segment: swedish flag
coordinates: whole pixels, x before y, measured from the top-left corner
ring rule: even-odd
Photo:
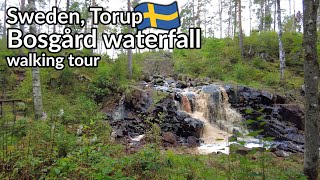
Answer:
[[[163,5],[152,3],[144,3],[140,4],[134,8],[134,11],[143,13],[144,18],[141,24],[138,25],[138,30],[142,30],[150,27],[160,29],[169,30],[174,29],[180,27],[180,22],[178,6],[177,2],[175,2],[169,5]]]

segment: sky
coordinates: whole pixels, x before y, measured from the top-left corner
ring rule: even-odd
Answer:
[[[247,24],[249,23],[249,0],[242,0],[242,6],[244,6],[242,13],[243,22],[244,26],[243,27],[245,32],[248,33],[249,31]],[[120,8],[126,5],[126,0],[109,0],[109,3],[104,0],[97,0],[98,2],[100,1],[102,5],[103,4],[107,5],[111,8],[108,9],[115,11],[120,10]],[[302,13],[302,0],[291,0],[292,11],[293,11],[295,5],[296,12],[301,11]],[[289,0],[281,0],[281,4],[283,11],[282,17],[289,14]],[[162,5],[163,4],[170,4],[175,1],[177,1],[181,9],[181,7],[188,1],[184,0],[161,0]],[[218,5],[218,0],[213,0],[211,4],[213,5],[210,9],[211,13],[212,14],[217,11]],[[12,0],[8,1],[8,6],[19,6],[19,0]],[[152,2],[159,3],[159,0],[141,0],[141,2]],[[253,14],[252,16],[253,18],[252,23],[253,21],[253,26],[257,26],[257,22]],[[65,0],[58,0],[58,2],[61,2],[61,6],[62,8],[65,4]],[[1,10],[0,17],[3,24],[3,20],[4,14]],[[55,0],[48,0],[50,1],[44,0],[50,3],[47,3],[53,5],[54,1]],[[0,0],[1,4],[5,1],[4,0]]]
[[[249,35],[250,28],[249,27],[249,0],[242,0],[242,7],[243,5],[242,14],[243,29],[245,34]],[[103,6],[108,6],[110,11],[117,11],[126,6],[127,0],[109,0],[109,3],[105,0],[95,0]],[[141,0],[141,2],[151,2],[165,4],[170,4],[177,1],[181,12],[182,6],[188,1],[184,0],[162,0],[159,3],[159,0]],[[218,16],[213,14],[218,11],[218,6],[219,0],[213,0],[210,5],[207,6],[209,10],[208,13],[212,16]],[[291,0],[291,9],[293,15],[293,8],[296,12],[301,11],[302,13],[302,0]],[[289,15],[289,0],[281,0],[282,17]],[[252,27],[257,29],[258,22],[254,12],[252,12]],[[20,0],[8,0],[8,6],[14,6],[18,7]],[[58,2],[61,2],[60,8],[65,9],[66,0],[58,0]],[[219,37],[220,35],[217,24],[215,27],[218,30],[215,30],[215,37]],[[3,23],[4,13],[2,8],[0,14],[1,23]],[[52,6],[54,4],[54,0],[44,0]],[[227,29],[227,23],[223,23],[223,30]],[[156,30],[151,30],[154,34],[162,31]],[[225,13],[224,19],[227,19],[227,14]],[[114,55],[114,53],[107,52],[110,55]],[[5,0],[0,0],[1,5]],[[43,29],[48,29],[50,28],[43,27]],[[217,21],[216,19],[216,23],[218,23]],[[227,10],[224,11],[227,12]],[[213,25],[210,26],[213,27]]]

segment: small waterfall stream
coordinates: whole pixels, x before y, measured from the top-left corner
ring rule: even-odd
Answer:
[[[124,119],[125,115],[125,107],[124,103],[125,99],[125,95],[123,95],[120,100],[119,103],[117,110],[114,112],[112,116],[114,120],[120,120]]]
[[[198,146],[198,152],[201,154],[207,154],[221,152],[229,155],[229,147],[230,143],[228,141],[229,137],[236,133],[246,134],[248,133],[245,127],[243,127],[243,119],[242,115],[232,108],[229,102],[229,98],[227,93],[223,86],[219,85],[210,85],[201,87],[180,89],[174,92],[180,96],[180,100],[176,102],[183,112],[184,111],[191,115],[190,116],[203,122],[204,124],[204,128],[201,139],[204,141],[199,148]],[[246,142],[245,146],[250,148],[255,147],[260,147],[262,146],[257,139],[247,137],[241,140]],[[161,90],[167,89],[169,87],[156,87],[156,89]]]

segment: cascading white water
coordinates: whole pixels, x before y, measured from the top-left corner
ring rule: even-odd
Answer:
[[[228,154],[229,152],[229,144],[228,140],[234,131],[246,134],[245,128],[241,126],[243,120],[242,115],[232,108],[229,102],[229,98],[227,93],[223,86],[215,85],[209,85],[211,86],[206,86],[201,89],[195,89],[189,88],[184,90],[181,94],[182,95],[181,104],[182,110],[188,113],[194,118],[198,119],[204,123],[204,128],[203,133],[201,137],[204,143],[198,148],[199,154],[208,154],[214,152],[220,152]],[[192,105],[192,100],[187,97],[194,97]]]
[[[122,120],[125,116],[125,108],[124,103],[125,99],[125,95],[123,95],[120,100],[119,103],[117,110],[112,114],[114,115],[112,115],[114,120]]]
[[[222,85],[210,85],[206,86],[200,87],[182,89],[172,88],[173,91],[180,95],[181,99],[180,102],[176,101],[177,107],[181,110],[187,112],[190,116],[199,120],[204,123],[204,128],[201,139],[204,141],[199,148],[198,146],[198,153],[203,154],[207,154],[221,152],[229,155],[229,147],[230,143],[228,141],[229,137],[236,132],[244,135],[248,132],[244,126],[243,128],[243,118],[241,114],[231,107],[231,105],[229,102],[229,97],[225,89]],[[242,140],[240,141],[246,142],[245,146],[249,148],[256,147],[261,147],[263,146],[258,139],[247,137],[244,138],[238,138]],[[156,86],[155,89],[162,91],[171,91],[170,87],[164,86]]]

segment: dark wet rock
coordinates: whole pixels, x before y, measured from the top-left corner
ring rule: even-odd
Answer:
[[[273,104],[273,95],[271,93],[263,91],[264,92],[262,92],[257,96],[261,98],[261,103],[264,105],[269,105]],[[259,92],[254,92],[257,93]]]
[[[204,86],[202,89],[204,93],[211,94],[212,95],[216,95],[220,94],[220,90],[218,86],[214,85],[207,85],[209,86]]]
[[[176,117],[179,121],[183,121],[185,119],[190,117],[190,115],[185,112],[181,111],[177,111],[176,113]]]
[[[293,142],[299,144],[304,144],[304,135],[300,134],[285,134],[284,137],[285,139]]]
[[[280,104],[282,105],[277,105],[281,108],[280,115],[282,116],[282,120],[284,121],[288,121],[296,125],[297,128],[299,128],[299,130],[303,130],[304,128],[304,114],[300,107],[298,105],[292,104]]]
[[[285,158],[290,156],[290,153],[282,150],[278,150],[273,153],[278,157],[285,157]]]
[[[122,129],[117,129],[116,128],[115,133],[117,137],[117,138],[121,138],[124,137],[124,130]]]
[[[200,146],[200,140],[197,138],[193,136],[189,136],[187,139],[187,146],[190,147],[196,147]]]
[[[188,87],[188,83],[185,81],[178,81],[176,84],[176,88],[178,88],[183,89]]]
[[[278,94],[275,96],[275,103],[278,104],[285,104],[286,102],[286,97],[282,96]]]
[[[201,135],[204,127],[204,123],[202,121],[192,118],[186,118],[185,120],[184,118],[184,122],[183,126],[187,129],[184,130],[186,131],[191,134],[191,135],[196,137],[199,138],[200,138]]]
[[[177,139],[176,135],[171,132],[167,132],[163,134],[162,137],[163,141],[167,142],[171,144],[176,144],[177,143]]]
[[[284,141],[276,147],[277,149],[282,150],[287,152],[298,153],[303,153],[304,151],[304,147],[301,145],[296,144],[289,141]]]
[[[134,110],[141,113],[147,113],[147,112],[153,103],[153,100],[151,96],[151,92],[147,90],[145,90],[138,88],[132,87],[132,89],[130,93],[125,95],[125,105],[126,109],[130,110]]]
[[[274,94],[264,91],[262,91],[251,88],[240,86],[226,85],[224,86],[229,97],[229,101],[232,107],[236,108],[250,124],[247,124],[249,129],[253,131],[262,130],[264,131],[260,134],[266,137],[273,137],[277,141],[285,143],[274,149],[294,153],[303,152],[304,136],[302,132],[304,124],[304,116],[303,112],[299,106],[294,104],[283,104],[291,101],[287,96],[283,96],[278,94]]]

